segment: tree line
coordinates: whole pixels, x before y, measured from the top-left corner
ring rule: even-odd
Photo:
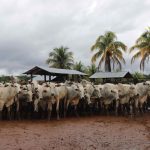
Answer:
[[[105,32],[105,34],[98,37],[95,42],[91,47],[91,51],[93,55],[90,61],[91,61],[91,65],[90,66],[86,66],[80,61],[75,61],[73,56],[73,52],[69,51],[69,47],[60,46],[62,47],[55,48],[50,52],[48,58],[45,62],[51,67],[65,69],[74,69],[85,73],[89,75],[90,76],[96,72],[97,71],[105,71],[109,72],[114,71],[120,71],[122,70],[122,66],[126,63],[124,56],[125,53],[129,52],[131,54],[132,52],[131,64],[133,64],[137,58],[138,59],[140,60],[140,69],[144,71],[145,67],[145,64],[149,62],[150,54],[150,27],[148,27],[148,28],[141,36],[137,38],[134,45],[130,48],[126,48],[128,47],[122,42],[117,40],[117,35],[113,32],[111,31]],[[150,75],[145,76],[139,72],[135,72],[133,75],[134,79],[137,79],[150,78]],[[0,82],[7,82],[12,80],[12,76],[1,76],[0,78]],[[30,77],[26,76],[19,76],[17,77],[21,80],[28,81]]]
[[[131,60],[131,64],[133,64],[136,59],[140,59],[140,69],[144,71],[145,67],[145,63],[149,61],[150,53],[150,26],[136,41],[134,45],[130,48],[128,49],[126,45],[122,42],[117,40],[117,35],[113,32],[111,31],[105,32],[105,34],[98,37],[95,42],[91,47],[91,52],[94,53],[91,59],[91,64],[90,66],[86,66],[80,61],[74,61],[73,54],[73,52],[69,51],[69,48],[63,46],[56,48],[55,48],[49,53],[49,57],[46,61],[47,64],[51,67],[66,69],[74,69],[83,72],[87,73],[91,75],[97,71],[98,71],[102,70],[107,72],[116,71],[120,71],[122,70],[122,66],[126,63],[124,56],[125,53],[129,52],[130,54],[133,53],[132,59]],[[98,65],[96,65],[97,63],[96,62],[98,61]]]

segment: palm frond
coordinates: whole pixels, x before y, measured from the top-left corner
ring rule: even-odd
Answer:
[[[104,53],[101,51],[99,51],[93,55],[91,60],[93,64],[94,63],[95,63],[97,59],[98,58]]]
[[[136,59],[140,57],[141,56],[141,52],[139,51],[132,57],[131,62],[132,65],[135,60]]]

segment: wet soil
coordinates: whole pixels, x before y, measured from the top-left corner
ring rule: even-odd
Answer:
[[[27,121],[0,121],[0,150],[52,150],[50,149],[59,150],[118,150],[150,150],[150,114],[144,114],[146,115],[134,118],[126,117],[104,116],[97,116],[74,118],[70,118],[62,119],[59,121],[54,120],[50,121],[41,120]]]

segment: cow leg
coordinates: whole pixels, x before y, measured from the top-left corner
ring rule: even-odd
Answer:
[[[66,106],[65,111],[65,117],[67,114],[69,104],[69,100],[67,100],[66,104],[65,108]]]
[[[10,109],[11,111],[11,106],[10,106],[8,107],[7,108],[7,117],[10,121],[11,119],[11,113]]]
[[[121,104],[121,114],[124,115],[124,106],[125,105]]]
[[[100,100],[98,100],[98,114],[100,114],[101,104],[100,105]]]
[[[131,103],[129,107],[130,107],[130,115],[133,116],[133,108]]]
[[[16,114],[17,120],[21,120],[20,113],[19,109],[17,112],[16,110]]]
[[[40,101],[39,102],[38,107],[40,111],[40,118],[43,119],[44,119],[45,115],[45,111],[48,110],[47,107],[47,102],[43,100],[42,100]]]
[[[148,107],[147,102],[146,100],[144,103],[144,112],[147,112],[148,108],[147,105]]]
[[[33,117],[32,114],[34,110],[34,106],[32,105],[35,105],[31,102],[28,102],[28,119],[31,119]]]
[[[139,106],[140,108],[141,116],[143,113],[143,106],[141,102]]]
[[[52,119],[51,118],[51,110],[48,110],[48,120]]]
[[[16,112],[17,118],[19,120],[21,120],[20,113],[19,111]]]
[[[135,107],[135,114],[136,116],[139,115],[139,107]]]
[[[0,120],[2,120],[2,111],[0,109]]]
[[[38,107],[39,99],[35,99],[37,100],[34,100],[34,112],[38,112],[39,107],[38,109]]]
[[[97,100],[95,103],[95,107],[94,107],[96,112],[97,112],[99,108],[99,104]]]
[[[67,99],[65,97],[64,102],[64,119],[66,116],[66,107]]]
[[[57,99],[56,108],[57,116],[57,120],[59,120],[60,119],[59,114],[59,99]]]
[[[89,106],[90,110],[90,116],[92,116],[94,112],[93,111],[93,104],[92,102]]]
[[[134,99],[131,99],[129,102],[129,113],[131,116],[132,118],[133,114],[133,111],[134,107],[133,109]]]
[[[11,108],[12,119],[14,120],[15,118],[16,104],[16,103],[14,103]]]
[[[75,113],[76,117],[79,117],[77,110],[77,105],[75,105],[74,108]]]
[[[2,113],[4,105],[4,101],[1,101],[0,99],[0,120],[2,120]]]
[[[119,105],[119,101],[116,101],[115,111],[115,115],[118,116],[118,111]]]
[[[108,116],[109,115],[108,106],[106,103],[105,107],[106,115]]]
[[[134,103],[135,111],[135,115],[138,115],[139,111],[138,102],[139,104],[138,99],[139,98],[135,99],[135,105]]]
[[[101,101],[101,114],[104,115],[105,113],[105,106],[103,101]]]
[[[16,103],[16,111],[17,119],[20,120],[21,119],[20,116],[19,106],[20,107],[19,99]]]
[[[86,100],[84,99],[82,103],[83,109],[83,115],[86,115]]]
[[[52,119],[51,118],[52,107],[52,103],[50,102],[48,102],[48,120]]]
[[[128,110],[127,105],[125,102],[124,107],[124,115],[125,117],[128,113],[128,112],[127,108]]]

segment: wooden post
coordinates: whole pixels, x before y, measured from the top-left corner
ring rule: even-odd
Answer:
[[[46,75],[44,75],[44,80],[46,83]]]
[[[33,80],[33,75],[31,73],[31,83]]]
[[[51,80],[51,75],[49,75],[49,83]]]

